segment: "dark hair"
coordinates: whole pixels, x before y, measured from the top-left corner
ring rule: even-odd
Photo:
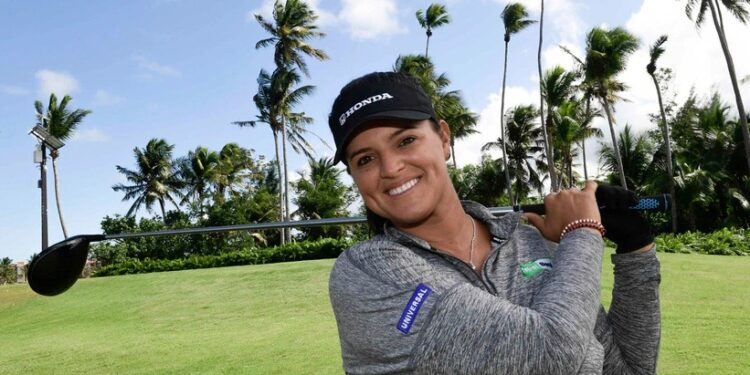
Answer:
[[[371,233],[376,235],[384,233],[384,229],[385,225],[389,224],[390,221],[380,216],[375,213],[365,205],[366,215],[368,225]]]

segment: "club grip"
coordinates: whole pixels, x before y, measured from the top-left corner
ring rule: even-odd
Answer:
[[[629,207],[630,210],[641,211],[668,211],[670,208],[670,194],[663,194],[654,196],[641,197],[635,205]],[[530,205],[515,206],[514,211],[528,212],[543,215],[545,212],[544,204],[532,204]],[[599,206],[600,210],[607,210],[606,206]]]

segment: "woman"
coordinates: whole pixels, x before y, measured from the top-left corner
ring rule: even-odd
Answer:
[[[339,257],[330,275],[330,296],[338,326],[345,372],[355,374],[395,373],[546,374],[655,373],[660,331],[658,288],[660,267],[653,248],[653,237],[643,219],[622,209],[602,216],[597,206],[605,201],[608,207],[627,208],[634,195],[626,190],[586,183],[585,189],[554,193],[544,198],[546,216],[513,213],[496,218],[482,205],[458,199],[447,172],[450,136],[448,125],[436,117],[430,100],[413,77],[397,73],[372,73],[348,83],[335,100],[329,122],[337,148],[334,160],[344,162],[359,190],[377,235],[350,248]],[[604,227],[608,237],[618,245],[614,258],[615,282],[612,304],[607,314],[599,302]],[[521,224],[522,217],[533,225]]]

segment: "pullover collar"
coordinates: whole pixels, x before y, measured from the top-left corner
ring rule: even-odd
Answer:
[[[478,220],[486,224],[494,242],[508,240],[520,222],[520,212],[511,212],[498,217],[494,216],[487,208],[480,204],[469,200],[465,200],[460,202],[466,213]],[[425,250],[431,250],[430,244],[425,240],[405,232],[397,228],[390,224],[386,224],[383,235],[385,239],[393,240],[400,243],[414,245]]]

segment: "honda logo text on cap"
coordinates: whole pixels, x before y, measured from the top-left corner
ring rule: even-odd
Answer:
[[[363,107],[369,104],[382,100],[393,99],[393,97],[388,93],[383,93],[381,94],[374,95],[363,100],[357,103],[351,107],[339,117],[339,122],[342,127],[348,118],[357,111]]]

